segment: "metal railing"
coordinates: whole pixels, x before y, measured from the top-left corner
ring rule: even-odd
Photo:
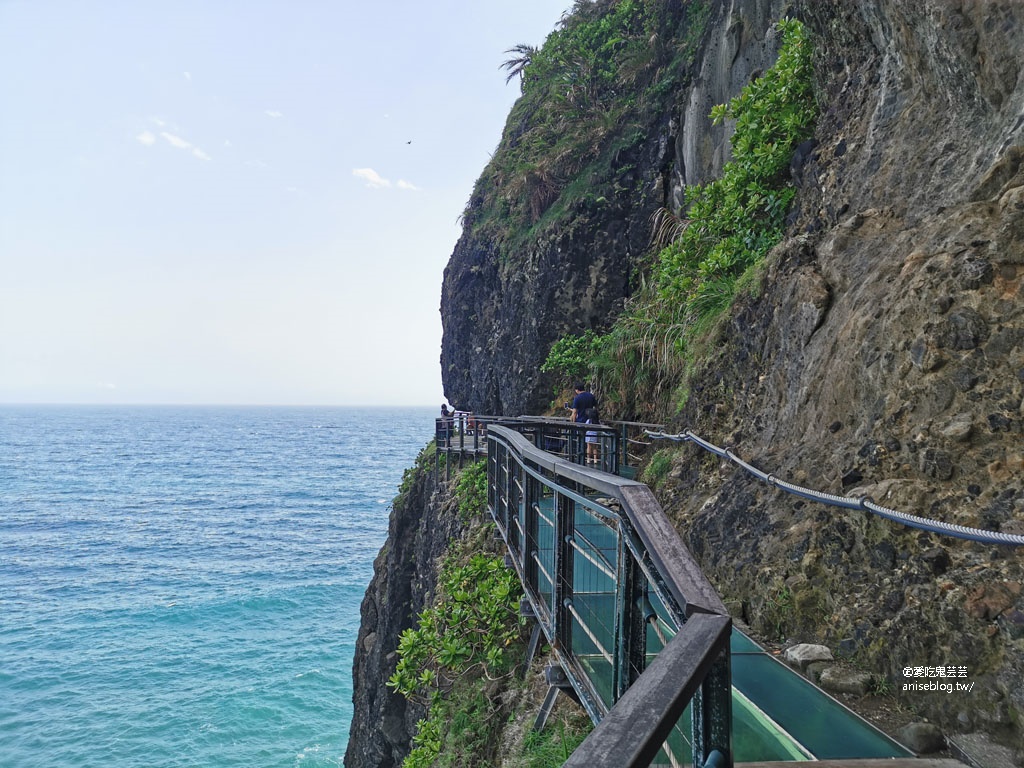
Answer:
[[[440,456],[447,456],[446,472],[449,478],[453,461],[460,469],[466,460],[473,460],[487,453],[487,428],[492,425],[510,426],[529,439],[536,447],[575,463],[586,464],[588,442],[597,447],[590,452],[597,457],[592,465],[605,472],[617,474],[634,470],[641,459],[640,451],[651,444],[648,434],[650,429],[661,429],[663,425],[640,422],[607,421],[597,425],[575,423],[566,418],[535,417],[531,416],[505,417],[458,412],[449,418],[439,417],[435,419],[435,440],[437,448],[436,472],[440,470]]]
[[[492,422],[487,428],[488,505],[524,587],[530,607],[569,682],[597,727],[564,765],[594,768],[630,768],[651,765],[732,765],[730,644],[731,619],[717,594],[698,567],[647,486],[568,460],[578,456],[575,424],[519,418],[503,425]],[[619,457],[618,429],[608,427],[609,456]],[[563,456],[543,449],[562,439]],[[692,718],[682,722],[688,703]]]
[[[868,496],[846,497],[819,491],[788,482],[771,473],[763,471],[742,459],[730,447],[718,447],[689,430],[677,434],[649,431],[645,432],[653,439],[680,442],[691,442],[704,450],[730,461],[759,480],[786,493],[830,506],[853,510],[863,510],[898,523],[933,533],[985,544],[1016,546],[1024,546],[1024,535],[983,529],[920,517],[879,505]]]

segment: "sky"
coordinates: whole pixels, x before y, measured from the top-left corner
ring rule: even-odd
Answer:
[[[421,405],[441,403],[439,298],[443,269],[460,234],[459,218],[475,181],[494,150],[519,86],[505,83],[505,51],[520,43],[540,45],[570,5],[569,0],[176,0],[0,0],[0,403]]]

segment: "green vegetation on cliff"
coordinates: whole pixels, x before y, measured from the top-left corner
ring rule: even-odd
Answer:
[[[482,461],[466,466],[446,489],[450,497],[445,509],[468,523],[463,536],[453,539],[441,564],[433,602],[419,614],[416,625],[402,632],[398,645],[398,664],[386,686],[426,708],[413,739],[413,748],[403,762],[403,768],[445,768],[468,765],[491,765],[502,759],[523,768],[553,768],[562,764],[590,730],[590,722],[583,710],[572,705],[553,717],[543,733],[525,732],[540,703],[531,688],[531,678],[540,678],[535,668],[532,675],[522,676],[525,647],[524,622],[518,609],[523,592],[514,570],[506,567],[491,522],[482,522],[481,515],[486,512],[486,462]],[[412,472],[431,471],[421,465]],[[508,747],[503,751],[498,747],[503,741]]]
[[[455,500],[462,519],[467,522],[474,517],[482,515],[487,512],[487,483],[486,462],[478,461],[461,470],[455,485]]]
[[[481,550],[479,540],[465,542],[456,542],[442,565],[434,605],[419,616],[418,625],[403,632],[398,648],[399,662],[387,685],[408,698],[418,699],[428,706],[428,716],[419,722],[413,750],[404,762],[405,768],[418,768],[434,765],[458,765],[462,755],[485,752],[491,734],[486,724],[494,725],[495,703],[485,694],[486,682],[509,675],[522,627],[517,605],[522,593],[515,572],[505,568],[501,557]],[[464,721],[473,727],[459,727]]]
[[[628,156],[645,142],[652,115],[664,115],[685,81],[708,16],[708,1],[672,2],[668,0],[579,0],[539,50],[522,44],[508,51],[514,56],[505,63],[511,77],[520,76],[523,95],[514,106],[498,149],[479,179],[463,216],[466,230],[483,230],[499,248],[503,258],[513,260],[517,248],[552,226],[570,226],[575,215],[606,206],[616,197],[633,193]]]
[[[580,375],[580,351],[592,350],[589,368],[607,401],[615,403],[621,413],[650,417],[671,395],[686,396],[677,388],[682,384],[695,340],[729,307],[746,273],[755,268],[783,237],[787,214],[795,192],[789,177],[789,166],[795,147],[811,135],[817,112],[812,85],[811,48],[804,26],[794,19],[779,23],[783,41],[777,63],[728,103],[713,108],[713,121],[734,120],[736,129],[731,138],[732,155],[719,180],[686,189],[686,209],[681,219],[663,210],[657,232],[667,243],[658,254],[651,276],[607,334],[595,340],[592,336],[565,337],[554,344],[545,367],[567,377]]]
[[[476,523],[469,526],[467,535],[452,542],[441,565],[433,604],[419,615],[417,625],[402,632],[398,647],[399,661],[387,685],[400,694],[427,707],[427,716],[419,722],[413,749],[404,762],[405,768],[459,765],[465,756],[487,754],[495,731],[503,722],[499,705],[493,701],[489,684],[506,679],[521,653],[522,618],[518,615],[522,589],[514,571],[506,568],[493,540],[493,525]],[[452,511],[466,522],[479,519],[486,510],[486,462],[477,462],[462,469],[451,487]]]

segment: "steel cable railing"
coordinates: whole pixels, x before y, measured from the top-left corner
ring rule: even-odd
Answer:
[[[769,485],[801,498],[851,510],[864,510],[910,527],[975,542],[1013,546],[1024,546],[1024,536],[969,527],[920,517],[878,505],[866,495],[854,498],[835,495],[800,486],[780,479],[773,474],[762,471],[742,459],[729,448],[721,448],[701,438],[689,430],[676,434],[644,430],[653,439],[665,439],[677,442],[690,442],[711,453],[730,461]]]

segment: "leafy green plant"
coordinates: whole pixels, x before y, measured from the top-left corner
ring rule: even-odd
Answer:
[[[464,559],[452,552],[442,564],[434,606],[420,613],[418,625],[408,629],[400,636],[396,669],[386,685],[408,698],[428,704],[428,716],[420,721],[413,748],[403,768],[421,768],[434,764],[453,734],[474,732],[472,725],[462,728],[455,727],[460,717],[475,720],[469,706],[487,707],[486,699],[459,697],[459,709],[452,710],[453,697],[446,696],[456,685],[469,686],[478,676],[490,679],[509,674],[521,628],[518,604],[522,594],[521,586],[515,574],[504,566],[502,558],[477,552]]]
[[[395,502],[400,498],[406,496],[413,488],[420,477],[424,475],[427,469],[432,469],[437,456],[437,446],[432,439],[419,453],[413,466],[404,470]]]
[[[554,373],[567,381],[572,381],[586,378],[591,365],[602,344],[602,339],[593,330],[589,329],[578,335],[566,335],[559,339],[553,344],[545,361],[541,366],[541,371]]]
[[[724,166],[721,178],[703,186],[690,187],[686,193],[687,223],[678,239],[662,251],[659,258],[658,283],[660,297],[667,302],[681,303],[692,318],[716,313],[728,305],[735,290],[735,280],[743,271],[760,260],[783,236],[786,214],[795,192],[788,180],[788,167],[795,145],[809,137],[817,114],[812,87],[811,49],[805,27],[797,20],[785,20],[778,25],[783,39],[777,63],[727,104],[715,106],[710,115],[715,123],[734,119],[736,128],[731,138],[732,160]]]
[[[414,748],[403,763],[403,768],[460,768],[468,764],[480,764],[483,757],[493,752],[492,729],[497,704],[488,699],[483,679],[464,681],[446,695],[437,697],[430,706],[428,716],[419,721],[417,733],[413,738]]]
[[[797,20],[780,21],[782,44],[776,64],[742,90],[736,98],[712,110],[713,121],[735,120],[731,160],[724,166],[721,179],[685,190],[685,215],[677,218],[663,211],[654,218],[655,238],[666,244],[658,254],[650,282],[644,282],[611,329],[595,359],[592,379],[620,411],[640,416],[655,414],[666,400],[687,391],[683,381],[693,364],[694,343],[713,328],[742,285],[751,290],[760,280],[759,264],[784,235],[786,215],[795,193],[788,179],[788,165],[796,145],[811,135],[817,112],[812,85],[811,48],[805,28]]]
[[[478,461],[463,469],[460,473],[456,482],[454,496],[461,518],[466,521],[483,514],[487,509],[487,474],[485,461]]]
[[[511,57],[502,64],[510,81],[518,76],[523,94],[509,116],[503,140],[476,186],[462,217],[467,228],[486,232],[489,240],[498,245],[502,260],[514,260],[517,249],[534,231],[565,223],[593,202],[609,203],[619,192],[617,178],[629,169],[622,159],[634,137],[643,135],[644,127],[655,121],[686,79],[708,16],[709,2],[694,0],[683,3],[668,3],[663,0],[621,0],[613,2],[583,0],[575,5],[540,48],[522,44],[505,51]]]
[[[880,696],[891,696],[895,690],[894,685],[890,679],[886,676],[877,674],[872,677],[868,692],[873,695]]]
[[[794,603],[793,594],[788,586],[784,585],[767,593],[764,598],[760,620],[762,627],[774,637],[780,639],[785,637],[787,630],[794,619]]]
[[[521,757],[517,764],[523,768],[557,768],[562,765],[585,738],[593,727],[585,717],[575,716],[568,723],[560,720],[555,724],[551,724],[543,731],[529,733],[524,740]]]
[[[672,466],[672,462],[678,451],[673,448],[659,449],[651,458],[642,473],[642,481],[650,485],[657,485],[666,477]]]
[[[505,651],[519,633],[518,601],[521,594],[521,587],[514,573],[505,567],[501,558],[478,554],[472,556],[467,564],[459,565],[451,557],[443,563],[436,605],[422,613],[417,626],[402,633],[398,650],[400,659],[388,686],[407,696],[430,693],[477,665],[490,674],[505,674],[510,663]]]
[[[537,48],[527,44],[519,44],[507,50],[504,53],[513,54],[511,58],[507,59],[500,67],[507,70],[506,84],[516,77],[520,78],[520,83],[523,80],[525,71],[537,53]]]

